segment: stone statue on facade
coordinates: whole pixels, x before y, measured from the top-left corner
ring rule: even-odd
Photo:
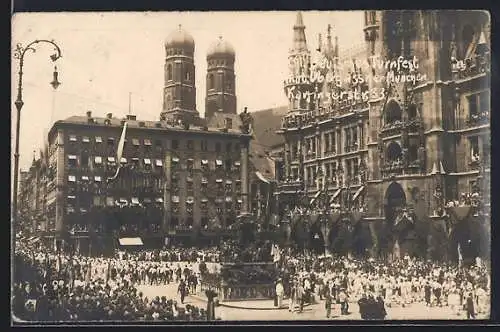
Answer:
[[[253,117],[248,113],[247,108],[248,107],[245,107],[243,113],[240,114],[240,119],[242,123],[242,124],[240,127],[241,131],[245,134],[251,134],[253,131]]]

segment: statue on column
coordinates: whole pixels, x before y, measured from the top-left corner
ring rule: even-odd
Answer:
[[[437,184],[433,195],[434,197],[435,203],[434,214],[440,216],[444,215],[444,201],[443,192],[440,184]]]
[[[245,107],[243,113],[240,114],[240,119],[242,123],[242,125],[240,127],[241,131],[245,134],[252,134],[253,132],[253,117],[248,113],[247,108],[248,107]]]

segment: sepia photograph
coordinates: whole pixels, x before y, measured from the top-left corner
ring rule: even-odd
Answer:
[[[159,324],[247,321],[328,321],[489,320],[491,301],[490,129],[491,17],[487,10],[406,10],[304,11],[106,12],[25,12],[12,15],[11,66],[11,295],[11,325],[68,323]]]

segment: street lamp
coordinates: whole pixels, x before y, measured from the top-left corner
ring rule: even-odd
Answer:
[[[46,40],[35,40],[24,47],[21,44],[17,44],[14,53],[14,58],[19,59],[19,76],[17,92],[17,97],[14,103],[17,109],[16,130],[15,152],[14,157],[14,174],[13,211],[12,217],[14,225],[17,221],[17,198],[18,184],[19,162],[19,145],[20,123],[20,118],[21,110],[24,105],[22,94],[24,56],[28,50],[32,51],[34,54],[36,51],[35,46],[40,43],[46,43],[51,44],[54,48],[55,53],[50,56],[50,59],[54,62],[58,60],[62,56],[60,48],[54,41]],[[57,67],[55,67],[53,74],[53,81],[50,83],[55,90],[61,84],[58,80],[58,76]]]

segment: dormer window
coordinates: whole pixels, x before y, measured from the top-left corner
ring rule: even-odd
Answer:
[[[95,142],[98,143],[102,143],[102,137],[98,136],[95,137]]]
[[[69,141],[72,142],[76,142],[77,140],[77,139],[76,135],[70,135],[69,137]]]

